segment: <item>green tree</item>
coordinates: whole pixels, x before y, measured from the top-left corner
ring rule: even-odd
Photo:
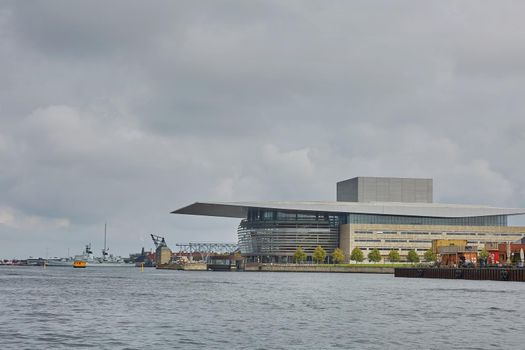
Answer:
[[[345,259],[345,255],[341,248],[336,248],[332,254],[332,258],[334,263],[337,264],[343,263]]]
[[[319,264],[323,262],[325,262],[324,261],[326,257],[326,252],[321,246],[317,246],[313,253],[313,255],[312,257],[315,262]]]
[[[420,260],[419,256],[415,250],[410,250],[407,257],[408,261],[414,263],[418,263]]]
[[[424,257],[426,262],[433,262],[437,260],[437,256],[432,250],[431,248],[424,253]]]
[[[301,246],[298,246],[294,254],[293,259],[294,257],[294,262],[299,263],[304,262],[306,259],[306,254],[302,248]]]
[[[362,262],[364,259],[364,255],[361,249],[358,248],[360,247],[355,247],[352,251],[349,259],[358,262]]]
[[[490,254],[486,249],[487,248],[483,248],[479,253],[479,263],[481,267],[489,265],[488,264],[488,258]]]
[[[373,262],[376,263],[380,261],[381,261],[381,255],[378,249],[376,248],[374,249],[368,253],[368,260]]]
[[[398,250],[391,250],[388,255],[388,257],[389,261],[393,263],[395,262],[399,262],[400,260],[400,256]]]
[[[489,257],[489,252],[484,248],[480,251],[479,256],[479,258],[485,260]]]

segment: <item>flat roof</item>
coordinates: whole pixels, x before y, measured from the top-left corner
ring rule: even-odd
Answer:
[[[525,214],[525,208],[500,208],[483,206],[431,203],[379,202],[352,202],[330,201],[262,201],[260,202],[197,202],[176,210],[170,213],[177,214],[197,215],[238,218],[246,218],[249,209],[254,208],[296,211],[304,211],[338,213],[372,214],[405,216],[454,218],[461,217],[475,217],[505,215],[520,215]]]

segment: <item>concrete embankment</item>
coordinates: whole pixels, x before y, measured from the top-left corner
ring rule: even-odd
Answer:
[[[207,269],[207,264],[205,263],[191,263],[189,264],[170,264],[160,265],[155,268],[160,269],[175,270],[194,271],[206,271]]]
[[[324,265],[302,264],[247,264],[244,270],[251,272],[319,272],[342,273],[369,273],[390,274],[394,274],[394,267],[376,266],[352,266]]]

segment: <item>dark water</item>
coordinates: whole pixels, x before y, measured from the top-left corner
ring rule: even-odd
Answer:
[[[148,269],[143,273],[134,268],[88,268],[84,270],[61,268],[0,267],[0,349],[60,349],[83,348],[106,349],[176,349],[328,349],[525,349],[525,283],[508,282],[413,279],[397,279],[390,275],[210,272],[179,272]]]

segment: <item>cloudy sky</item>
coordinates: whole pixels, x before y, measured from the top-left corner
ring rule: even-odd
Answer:
[[[176,216],[168,212],[196,201],[287,200],[335,200],[335,181],[357,176],[434,177],[434,198],[438,202],[483,204],[510,207],[525,207],[525,3],[521,1],[488,2],[468,1],[153,1],[4,1],[0,2],[0,258],[78,254],[89,241],[98,252],[103,246],[104,221],[108,223],[109,248],[113,253],[122,255],[153,246],[148,235],[152,233],[165,236],[169,244],[188,241],[236,241],[237,219]]]

